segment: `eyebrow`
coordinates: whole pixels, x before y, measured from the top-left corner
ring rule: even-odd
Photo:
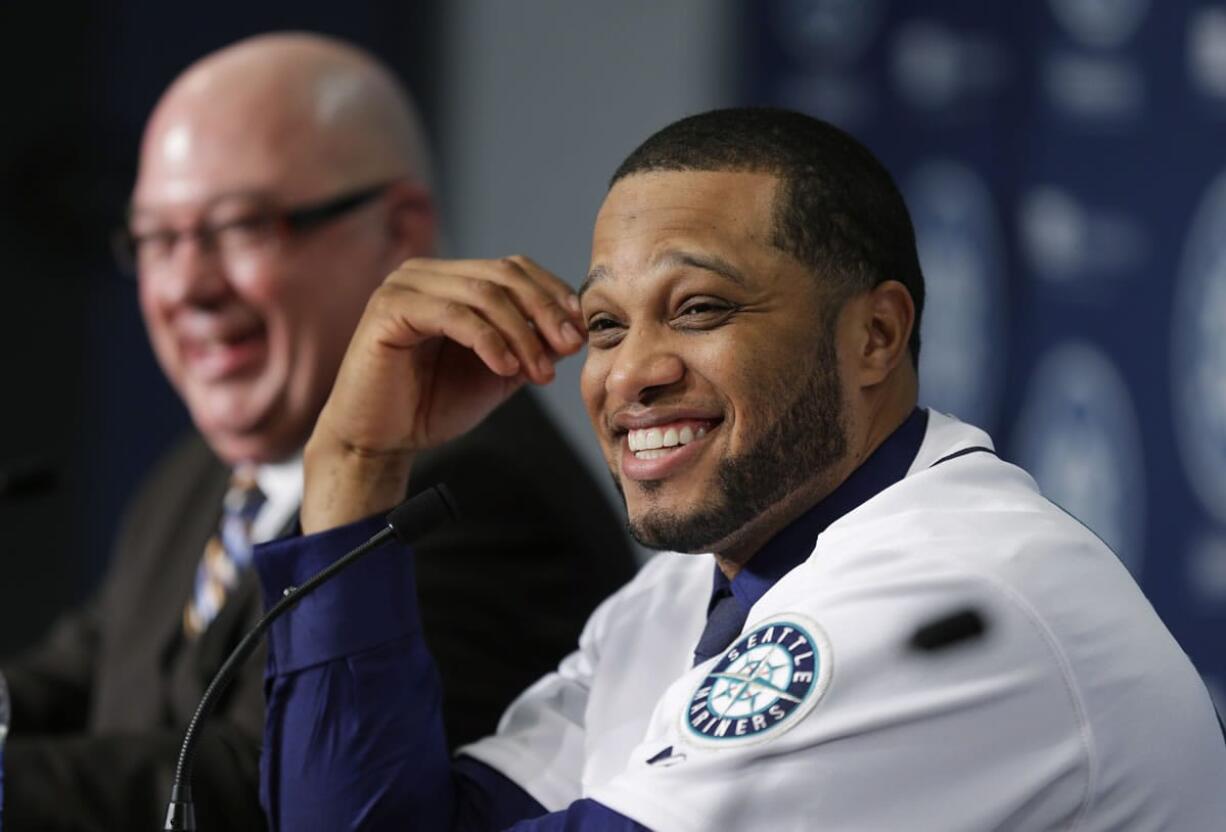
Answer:
[[[669,250],[656,260],[655,267],[690,267],[713,273],[743,288],[747,287],[747,282],[743,274],[731,264],[719,256],[711,254],[701,254],[680,250]],[[593,267],[581,285],[577,293],[580,297],[595,284],[611,278],[611,272],[602,265]]]
[[[595,283],[608,279],[610,275],[609,271],[603,266],[598,265],[591,269],[577,291],[577,296],[581,298]]]

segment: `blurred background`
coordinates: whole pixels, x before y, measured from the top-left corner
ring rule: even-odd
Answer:
[[[204,6],[130,0],[117,3],[3,4],[0,11],[0,260],[6,291],[0,307],[0,466],[26,463],[59,472],[53,491],[0,504],[0,656],[40,634],[59,611],[87,596],[106,566],[119,511],[147,466],[187,424],[187,415],[155,366],[138,314],[134,286],[112,266],[107,235],[122,219],[144,120],[168,82],[195,59],[243,36],[276,29],[310,29],[352,39],[385,59],[413,90],[431,128],[450,252],[474,258],[524,252],[577,284],[586,268],[592,221],[613,168],[647,134],[684,114],[739,102],[788,106],[827,118],[865,140],[895,174],[913,212],[930,297],[924,328],[921,401],[989,429],[1004,457],[1029,468],[1049,495],[1112,544],[1226,707],[1226,3],[1201,0],[1051,0],[1027,4],[945,0],[694,0],[597,2],[466,0],[212,2]],[[578,363],[572,360],[545,396],[595,470],[603,472],[577,396]]]

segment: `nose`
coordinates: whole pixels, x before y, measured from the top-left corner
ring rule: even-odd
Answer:
[[[611,396],[623,402],[649,402],[653,397],[684,379],[686,368],[682,357],[669,346],[670,342],[667,336],[648,329],[632,330],[625,335],[615,350],[615,354],[605,383],[606,389]]]
[[[184,235],[175,245],[169,256],[159,263],[140,266],[140,278],[142,282],[149,282],[156,295],[164,304],[210,307],[215,305],[230,292],[230,287],[225,267],[219,254],[215,249],[207,245],[196,235]]]

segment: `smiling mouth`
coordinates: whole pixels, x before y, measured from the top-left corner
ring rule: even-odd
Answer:
[[[667,456],[703,437],[718,424],[718,422],[694,420],[682,420],[676,422],[658,425],[647,428],[629,430],[626,435],[628,449],[636,459],[643,460],[659,459]]]
[[[242,332],[231,334],[221,338],[191,339],[182,344],[183,355],[199,376],[207,380],[220,380],[248,370],[257,363],[265,348],[264,331],[263,327],[255,327]]]

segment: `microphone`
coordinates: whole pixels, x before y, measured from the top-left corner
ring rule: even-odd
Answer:
[[[403,502],[387,515],[387,526],[379,532],[297,587],[288,587],[283,591],[281,600],[271,608],[243,638],[230,654],[207,688],[187,728],[179,756],[163,829],[167,832],[196,832],[196,823],[191,791],[192,764],[199,730],[218,697],[229,685],[237,669],[248,658],[271,624],[309,593],[347,567],[394,537],[407,545],[447,520],[458,519],[460,515],[453,496],[445,485],[438,484]]]
[[[909,642],[909,646],[918,652],[933,653],[953,647],[963,642],[979,638],[987,631],[987,624],[983,616],[974,608],[965,608],[947,614],[921,625],[914,633]]]

